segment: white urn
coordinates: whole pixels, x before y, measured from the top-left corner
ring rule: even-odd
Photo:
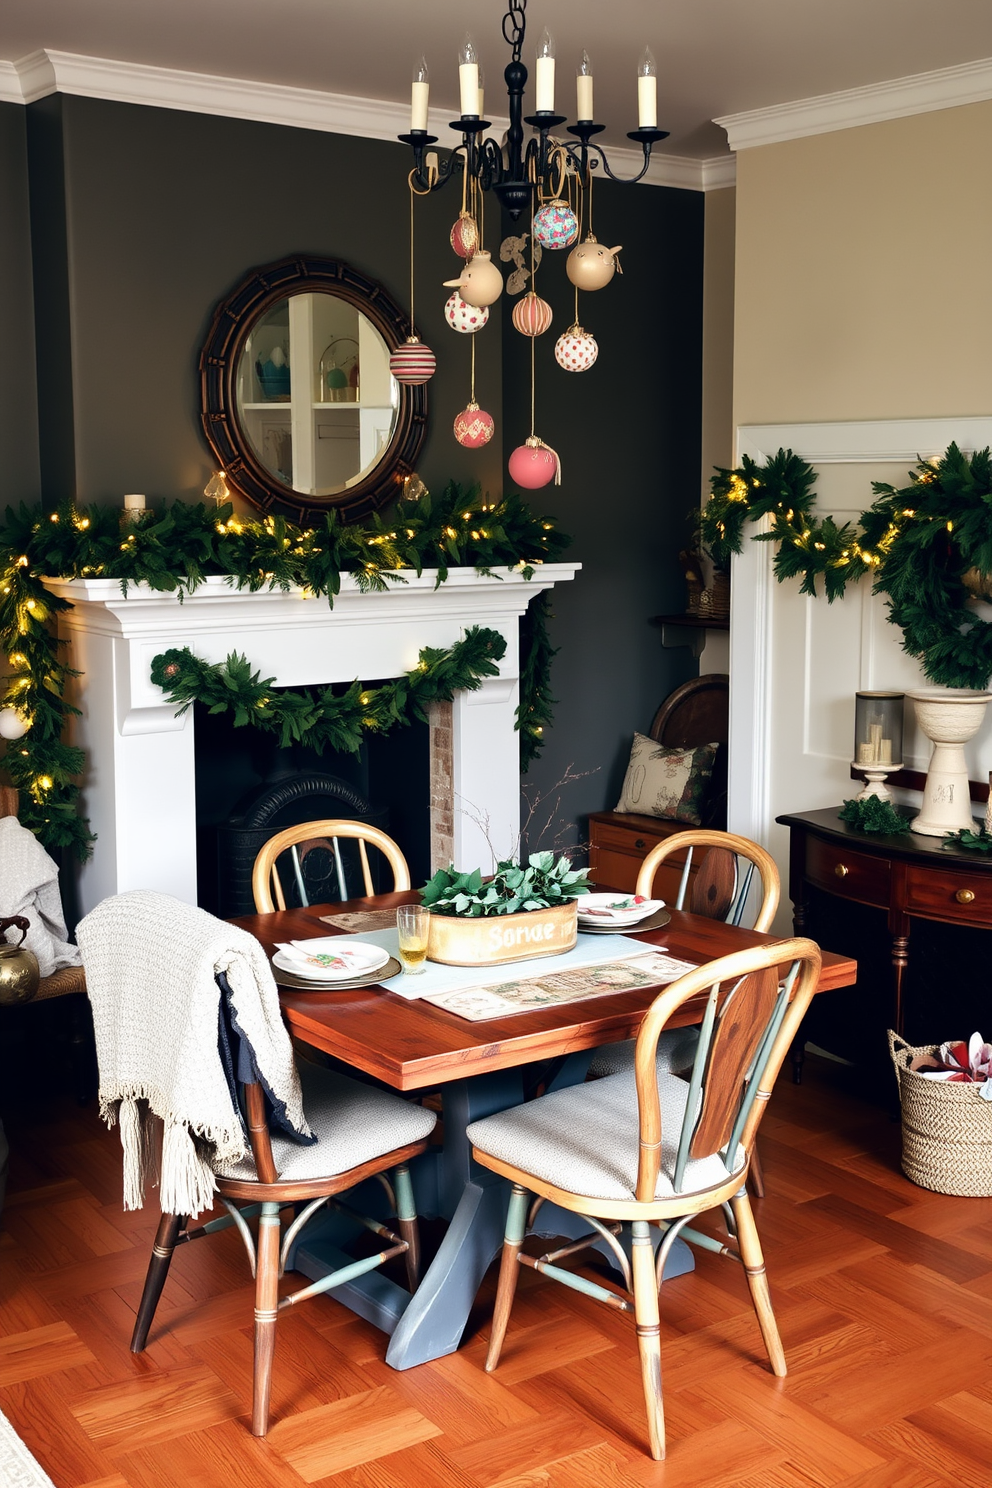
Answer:
[[[920,814],[910,823],[912,831],[922,835],[939,836],[974,827],[967,766],[963,745],[980,729],[992,693],[959,689],[934,687],[912,691],[907,694],[914,702],[918,724],[933,746]]]

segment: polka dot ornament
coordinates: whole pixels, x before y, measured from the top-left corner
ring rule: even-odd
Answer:
[[[389,361],[390,372],[401,383],[408,385],[422,385],[432,377],[436,369],[436,359],[432,350],[414,337],[410,337],[391,354]]]
[[[539,209],[534,218],[534,236],[543,249],[562,250],[571,246],[578,237],[578,222],[575,214],[566,201],[557,198]]]
[[[458,443],[467,449],[478,449],[487,444],[493,437],[495,426],[493,417],[473,401],[455,418],[453,428],[454,435]]]
[[[486,325],[489,317],[489,308],[471,305],[464,301],[456,290],[448,299],[445,306],[445,318],[451,328],[462,333],[474,333]]]
[[[565,371],[580,372],[590,369],[597,360],[599,349],[594,336],[579,326],[573,325],[558,338],[555,347],[555,356],[558,363]]]
[[[513,326],[522,334],[533,337],[543,334],[551,325],[553,316],[551,306],[533,291],[529,291],[515,306],[512,313]]]

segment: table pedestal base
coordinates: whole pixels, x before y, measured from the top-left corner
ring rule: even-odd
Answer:
[[[456,1351],[484,1275],[502,1247],[510,1184],[473,1161],[465,1130],[469,1123],[522,1101],[520,1067],[446,1085],[443,1089],[445,1147],[428,1153],[410,1165],[419,1215],[445,1218],[451,1223],[414,1296],[376,1270],[333,1291],[336,1299],[390,1336],[385,1361],[400,1371]],[[349,1261],[342,1249],[362,1231],[341,1213],[319,1214],[300,1236],[288,1259],[287,1266],[316,1281]],[[576,1239],[589,1231],[582,1216],[547,1203],[539,1210],[535,1234]],[[348,1202],[365,1213],[386,1215],[385,1197],[379,1184],[369,1183],[356,1190]],[[673,1246],[665,1271],[666,1280],[694,1269],[693,1253],[680,1239]],[[589,1055],[570,1057],[564,1083],[576,1083],[584,1077]],[[613,1263],[611,1250],[603,1241],[597,1248]],[[563,1069],[554,1081],[554,1089],[562,1085]]]

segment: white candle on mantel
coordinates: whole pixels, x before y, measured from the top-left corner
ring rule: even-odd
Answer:
[[[590,122],[594,120],[593,90],[593,77],[591,61],[587,52],[583,50],[576,77],[577,119],[583,122]]]
[[[657,129],[657,77],[655,60],[649,48],[645,47],[638,68],[638,128]]]
[[[422,57],[415,67],[413,72],[411,106],[411,119],[410,128],[411,132],[422,131],[426,132],[428,125],[429,91],[429,75],[425,59]]]
[[[459,54],[459,83],[461,116],[466,117],[478,117],[480,112],[479,99],[479,73],[477,53],[470,37],[466,37]]]
[[[124,504],[125,510],[132,511],[142,511],[146,509],[146,498],[144,494],[125,494],[124,499]]]
[[[535,76],[536,113],[554,113],[555,74],[555,54],[554,41],[548,30],[545,28],[538,45]]]

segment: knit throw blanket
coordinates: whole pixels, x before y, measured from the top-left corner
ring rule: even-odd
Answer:
[[[79,947],[68,943],[58,884],[58,868],[36,837],[13,816],[0,818],[0,917],[24,916],[31,922],[24,944],[37,956],[41,976],[46,977],[65,967],[80,965]],[[19,933],[12,930],[0,939],[15,940]]]
[[[213,1204],[215,1167],[237,1161],[250,1151],[245,1130],[232,1096],[218,1049],[219,991],[215,974],[224,972],[230,989],[232,1011],[242,1037],[250,1044],[261,1080],[299,1135],[310,1136],[291,1044],[281,1018],[277,991],[265,953],[254,937],[172,897],[142,890],[104,900],[79,924],[77,933],[93,1012],[100,1077],[100,1111],[109,1126],[119,1121],[124,1157],[124,1205],[128,1210],[142,1207],[146,1178],[153,1174],[151,1123],[153,1116],[163,1121],[159,1195],[164,1212],[194,1217]]]

